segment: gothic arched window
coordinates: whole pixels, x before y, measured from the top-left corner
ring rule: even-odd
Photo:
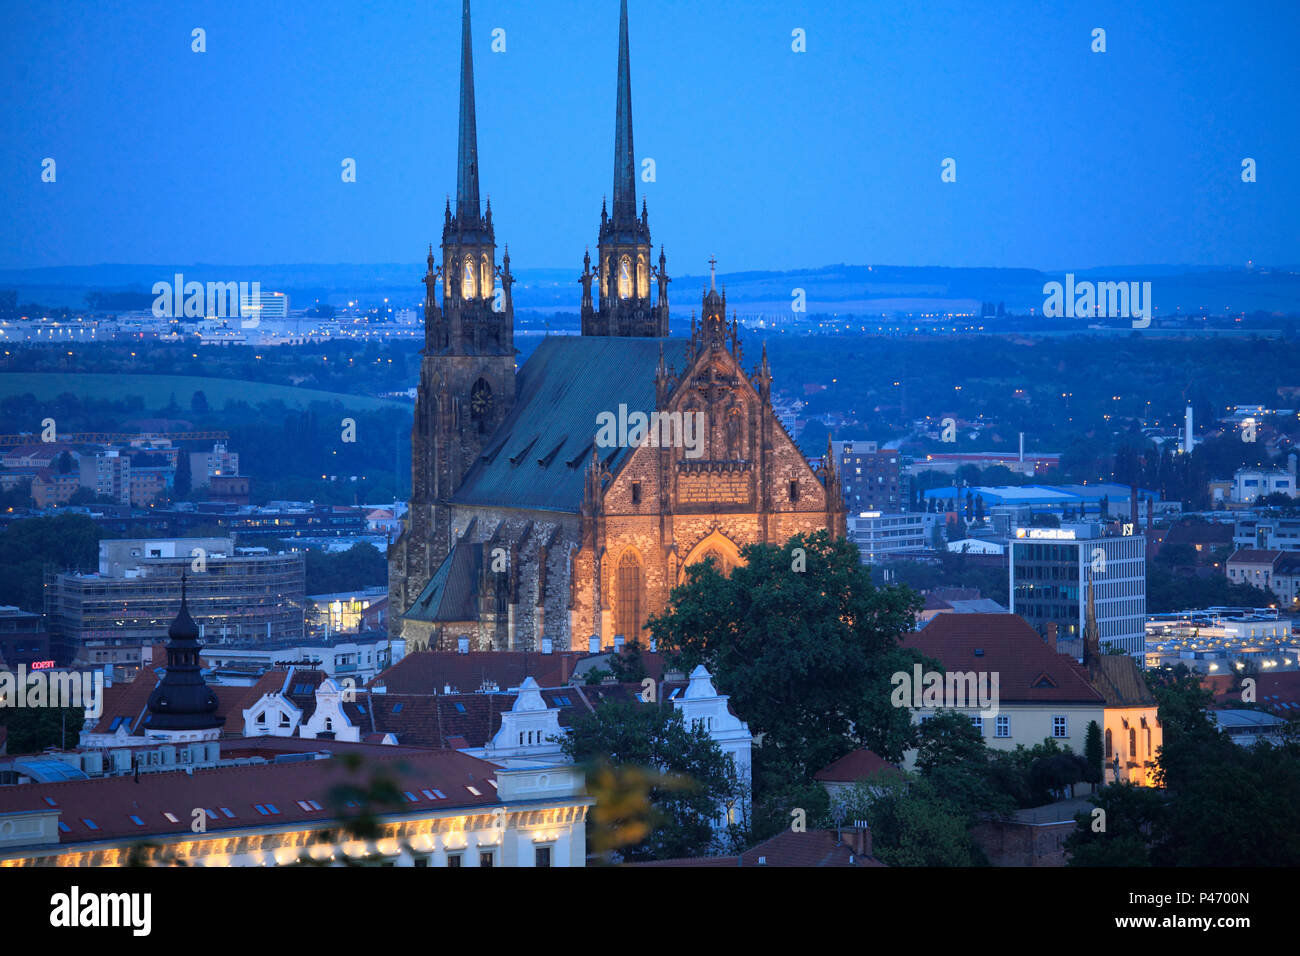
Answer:
[[[715,569],[718,573],[726,574],[727,570],[724,558],[715,548],[708,548],[701,557],[701,561],[712,561]]]
[[[491,387],[484,379],[480,378],[476,382],[471,390],[470,401],[470,408],[471,420],[480,434],[485,434],[492,416],[493,404],[493,395]]]
[[[617,279],[618,283],[618,294],[620,299],[626,299],[631,297],[632,293],[632,267],[630,257],[625,255],[620,260]]]
[[[1112,758],[1113,754],[1113,739],[1111,730],[1107,729],[1105,732],[1105,743],[1106,757],[1108,760]]]
[[[643,608],[642,592],[643,590],[640,560],[632,550],[624,552],[618,564],[616,578],[615,631],[630,641],[638,639],[641,632]]]
[[[464,262],[462,273],[462,297],[465,299],[472,299],[475,295],[475,287],[476,269],[472,256],[466,256]]]
[[[649,280],[646,259],[644,255],[638,255],[637,268],[637,294],[639,298],[649,298]]]
[[[493,293],[495,284],[492,269],[492,263],[487,253],[483,253],[481,260],[481,266],[480,287],[483,297],[487,297]]]

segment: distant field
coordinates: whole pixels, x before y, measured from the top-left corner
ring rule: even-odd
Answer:
[[[400,401],[367,397],[282,385],[190,376],[127,374],[101,374],[17,372],[0,374],[0,398],[30,393],[40,400],[50,400],[69,391],[85,399],[105,399],[120,400],[133,395],[141,396],[149,410],[165,406],[173,394],[181,408],[188,409],[194,391],[203,391],[211,408],[218,411],[229,401],[245,401],[254,406],[259,402],[279,400],[291,407],[305,408],[316,401],[337,402],[349,409],[364,411],[412,407]]]

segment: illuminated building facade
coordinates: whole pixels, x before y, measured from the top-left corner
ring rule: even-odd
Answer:
[[[348,750],[361,755],[360,771],[344,770],[328,752],[307,754],[299,761],[155,774],[143,785],[128,776],[32,783],[0,789],[0,866],[120,866],[134,860],[152,866],[277,866],[298,864],[427,867],[564,867],[585,865],[585,817],[592,800],[584,795],[582,771],[541,761],[511,770],[455,751],[387,750],[358,744]],[[364,786],[378,773],[394,777],[401,795],[399,806],[374,805],[380,832],[373,840],[355,840],[339,830],[362,809],[355,801],[341,802],[330,793],[342,781]],[[202,820],[202,833],[191,829]]]

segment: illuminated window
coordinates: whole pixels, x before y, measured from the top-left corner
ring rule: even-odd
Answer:
[[[476,272],[474,262],[472,256],[466,256],[463,264],[462,275],[462,298],[467,299],[474,298],[476,283],[475,284]]]
[[[642,598],[642,578],[640,562],[635,553],[629,550],[624,553],[618,565],[616,579],[616,600],[615,631],[630,639],[635,639],[641,633],[643,603]]]
[[[624,255],[620,260],[617,279],[618,283],[618,294],[620,299],[626,299],[631,297],[632,293],[632,269],[630,257]]]

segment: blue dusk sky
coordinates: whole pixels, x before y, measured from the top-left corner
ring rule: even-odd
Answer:
[[[1295,99],[1300,88],[1300,4],[1296,0],[1009,2],[629,0],[636,157],[655,160],[657,181],[637,185],[648,201],[652,239],[666,247],[670,272],[701,274],[711,253],[725,272],[855,263],[1067,269],[1140,264],[1273,265],[1300,263],[1300,130]],[[439,240],[445,196],[454,191],[461,3],[453,0],[21,3],[3,0],[0,127],[0,268],[130,263],[422,263],[427,243]],[[498,242],[509,242],[514,268],[580,268],[583,249],[595,244],[601,198],[611,192],[618,0],[474,0],[472,15],[482,190],[492,198]],[[340,179],[343,158],[356,159],[357,182]],[[193,28],[206,30],[206,53],[191,52]],[[1257,183],[1241,182],[1245,157],[1257,162]],[[941,182],[941,162],[956,160],[956,183]],[[1096,27],[1106,30],[1106,53],[1090,50]],[[41,182],[45,157],[56,161],[56,182]],[[806,31],[806,53],[791,51],[794,29]],[[496,28],[505,30],[506,52],[491,51]]]

